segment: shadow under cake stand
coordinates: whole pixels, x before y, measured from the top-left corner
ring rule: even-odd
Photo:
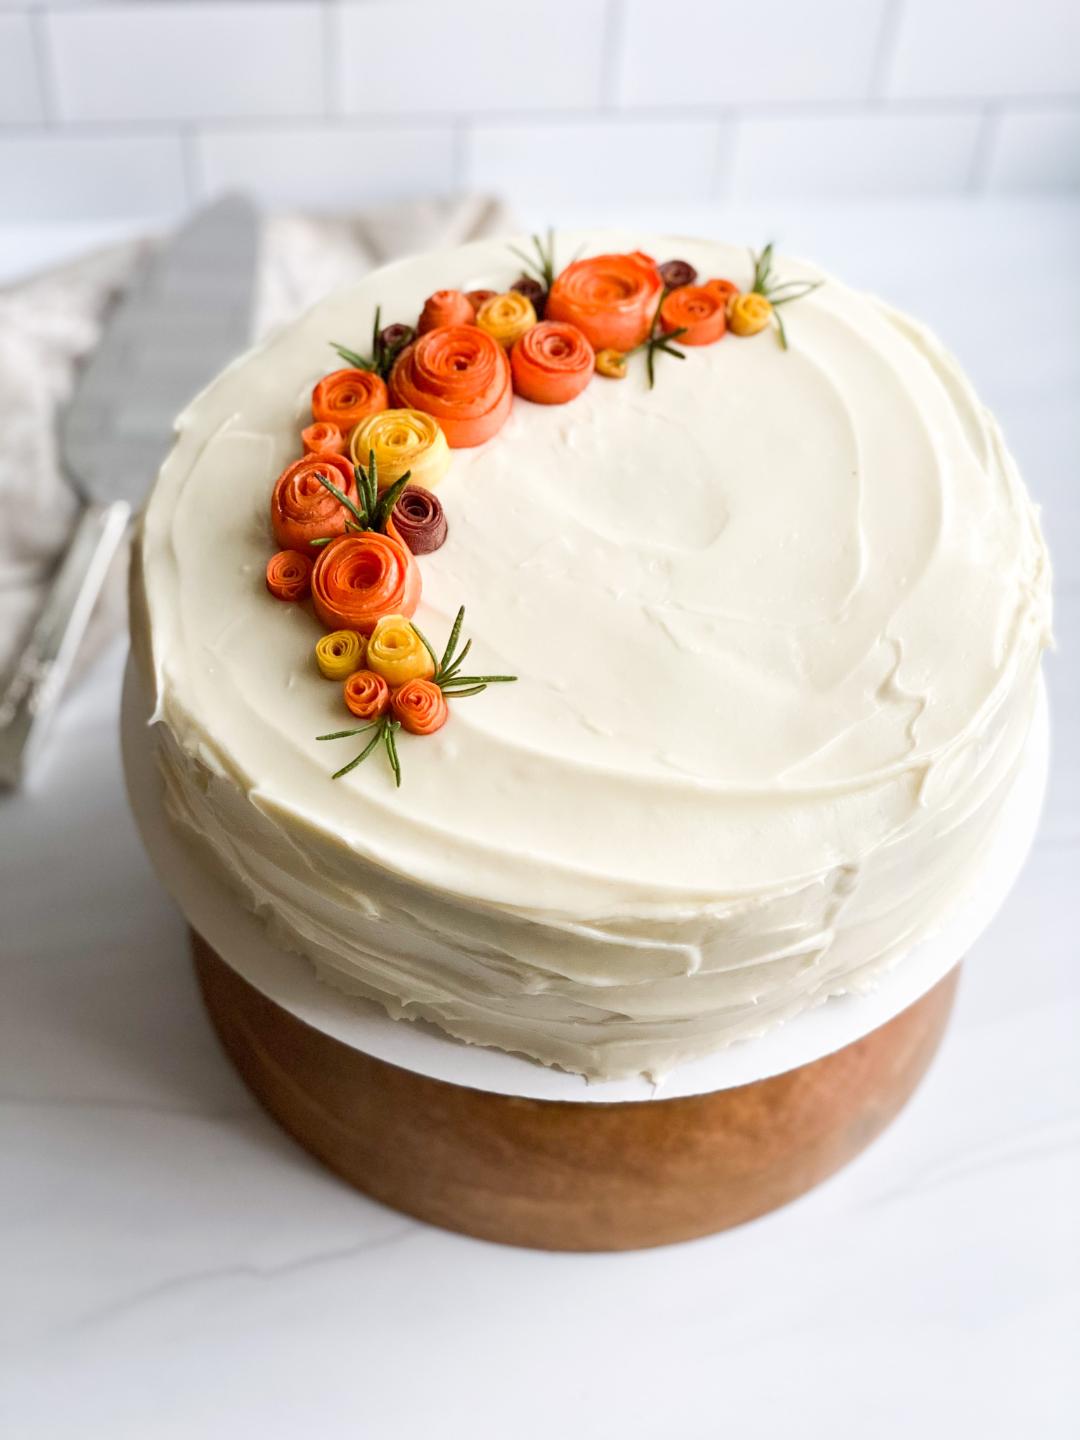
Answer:
[[[1036,827],[1047,777],[1047,720],[1043,695],[1025,760],[978,887],[939,934],[917,947],[868,995],[833,1000],[761,1038],[680,1068],[657,1089],[642,1079],[594,1084],[518,1057],[454,1041],[429,1027],[390,1020],[378,1007],[344,997],[317,980],[309,963],[281,949],[165,821],[151,729],[129,664],[122,720],[125,772],[135,819],[157,871],[190,922],[195,965],[204,1001],[227,1053],[259,1101],[298,1142],[351,1184],[387,1205],[441,1226],[490,1240],[553,1250],[624,1250],[687,1240],[738,1224],[791,1201],[851,1160],[883,1130],[909,1099],[940,1045],[954,999],[961,957],[986,927],[1023,863]]]

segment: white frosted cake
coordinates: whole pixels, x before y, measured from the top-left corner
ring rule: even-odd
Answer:
[[[187,409],[145,514],[133,577],[134,647],[157,722],[168,815],[280,941],[307,959],[327,984],[458,1036],[597,1077],[660,1073],[869,983],[947,918],[973,884],[1025,749],[1049,627],[1049,567],[1035,514],[997,429],[955,363],[925,328],[801,262],[776,258],[766,286],[742,247],[600,231],[555,236],[555,271],[575,254],[680,261],[731,291],[784,303],[785,331],[741,325],[722,286],[720,310],[689,304],[653,317],[677,271],[643,282],[649,329],[642,349],[593,373],[592,350],[632,350],[633,327],[605,331],[604,305],[619,322],[619,285],[546,295],[551,335],[576,324],[589,342],[578,393],[564,403],[533,403],[512,350],[525,306],[503,303],[522,266],[504,242],[486,242],[401,262],[328,299],[231,367]],[[476,694],[448,691],[448,717],[433,734],[379,731],[400,708],[368,721],[378,751],[336,778],[368,736],[317,739],[361,728],[315,659],[315,644],[336,624],[319,573],[365,537],[319,479],[316,492],[335,509],[334,533],[301,564],[295,604],[266,589],[274,482],[302,453],[316,382],[339,364],[330,342],[363,352],[376,319],[413,326],[432,292],[496,291],[496,300],[440,298],[426,310],[425,336],[397,356],[384,403],[423,408],[422,339],[471,323],[496,342],[495,381],[507,380],[480,427],[433,400],[440,444],[417,453],[417,478],[438,490],[446,543],[416,556],[391,608],[432,642],[437,660],[462,604],[470,676],[516,676]],[[375,641],[357,621],[355,658],[376,668]],[[369,463],[364,436],[334,476],[346,488],[353,458]]]

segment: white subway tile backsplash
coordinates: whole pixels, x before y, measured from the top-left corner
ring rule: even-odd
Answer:
[[[1075,108],[1003,113],[996,121],[987,175],[987,189],[1018,191],[1080,189],[1080,107]]]
[[[623,105],[728,106],[745,102],[858,99],[869,95],[887,0],[814,0],[813,5],[793,4],[788,0],[665,0],[625,0],[622,28],[624,49],[617,92]]]
[[[26,15],[0,14],[0,123],[30,123],[42,119],[42,107],[36,58],[30,17]]]
[[[76,218],[83,220],[120,218],[143,219],[171,218],[184,208],[186,200],[181,140],[175,137],[38,134],[0,137],[0,220],[46,220]]]
[[[789,117],[740,120],[737,137],[733,187],[736,198],[755,200],[784,194],[799,196],[856,196],[964,191],[970,180],[982,119],[975,111],[969,114],[853,112],[849,114],[800,116],[796,124]]]
[[[0,0],[0,124],[7,187],[0,210],[30,220],[167,214],[189,189],[211,193],[245,183],[270,206],[333,209],[470,185],[552,208],[757,196],[1080,189],[1080,0],[548,0],[528,7],[507,0]]]
[[[1080,4],[1072,0],[952,0],[903,0],[887,93],[899,97],[1019,97],[1080,93]]]
[[[363,0],[344,6],[339,21],[341,39],[336,57],[338,87],[346,113],[413,113],[559,109],[593,106],[600,102],[606,14],[605,0],[544,0],[529,7],[504,0]]]
[[[200,189],[208,195],[235,188],[248,189],[266,206],[344,211],[374,202],[449,192],[455,188],[453,134],[445,127],[421,126],[399,128],[343,124],[339,126],[299,126],[280,129],[210,129],[198,138]]]
[[[597,120],[588,122],[478,126],[467,139],[465,182],[474,188],[543,203],[603,203],[629,199],[682,201],[715,198],[722,173],[726,173],[730,128],[715,122],[614,121]]]
[[[270,116],[322,115],[328,109],[323,64],[323,19],[321,6],[307,3],[239,3],[235,0],[160,3],[150,0],[138,5],[101,5],[75,11],[59,10],[48,15],[47,28],[60,118],[65,121],[123,121]]]

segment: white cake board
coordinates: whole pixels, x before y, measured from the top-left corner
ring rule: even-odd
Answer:
[[[260,922],[168,823],[163,808],[155,738],[133,664],[129,659],[122,702],[121,737],[126,784],[137,826],[157,873],[191,925],[232,968],[259,991],[319,1031],[376,1058],[432,1078],[490,1092],[547,1100],[608,1103],[682,1097],[745,1085],[802,1066],[855,1042],[906,1009],[948,974],[989,925],[1023,866],[1036,832],[1047,780],[1049,756],[1048,708],[1042,683],[1026,755],[977,886],[936,934],[915,946],[879,981],[873,993],[834,998],[757,1039],[738,1042],[703,1059],[678,1067],[656,1087],[643,1077],[598,1083],[493,1049],[465,1044],[423,1024],[392,1020],[379,1006],[341,994],[319,980],[309,961],[272,943]]]

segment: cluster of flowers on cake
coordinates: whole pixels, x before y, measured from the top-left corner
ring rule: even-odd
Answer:
[[[464,611],[460,611],[441,660],[412,621],[422,591],[416,557],[437,550],[447,540],[448,522],[434,490],[450,467],[452,450],[482,445],[496,434],[510,414],[514,395],[543,406],[568,403],[582,393],[595,375],[624,379],[631,356],[643,354],[651,387],[659,354],[686,358],[674,342],[687,346],[713,345],[729,332],[746,338],[775,324],[782,346],[788,345],[778,308],[811,292],[815,281],[774,282],[771,245],[754,257],[753,287],[744,292],[728,279],[714,278],[699,284],[696,269],[681,259],[659,263],[641,251],[576,259],[557,271],[551,233],[545,243],[533,236],[534,254],[515,250],[527,270],[508,291],[440,289],[426,299],[415,324],[383,325],[377,308],[368,355],[331,341],[345,365],[320,378],[311,393],[311,422],[299,433],[304,453],[278,476],[271,495],[270,523],[279,548],[266,567],[266,587],[278,600],[309,603],[326,632],[315,646],[314,660],[322,676],[341,684],[345,707],[366,725],[318,737],[322,741],[373,732],[361,754],[334,774],[345,775],[381,744],[400,785],[395,731],[428,736],[448,719],[447,698],[474,695],[512,675],[462,676],[460,667],[471,642],[457,652]]]

